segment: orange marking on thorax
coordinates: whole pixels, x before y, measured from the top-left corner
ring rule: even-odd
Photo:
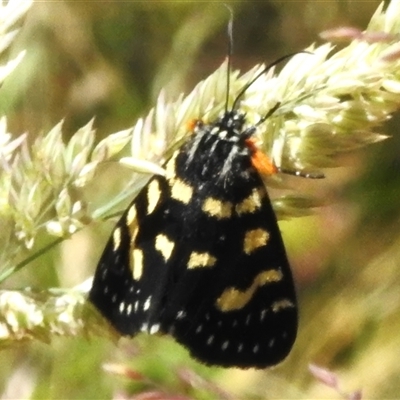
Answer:
[[[274,174],[278,172],[278,168],[274,165],[272,161],[267,155],[257,148],[256,144],[254,139],[247,139],[246,144],[251,152],[251,161],[253,166],[260,174],[269,176]]]
[[[199,119],[192,119],[186,122],[186,127],[188,131],[193,132],[196,126],[199,122]]]

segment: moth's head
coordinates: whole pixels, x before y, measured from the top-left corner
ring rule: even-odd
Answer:
[[[246,122],[246,114],[236,110],[231,110],[229,111],[225,111],[218,119],[211,123],[207,123],[200,119],[191,120],[187,125],[188,130],[195,134],[199,133],[203,134],[205,133],[210,134],[221,140],[226,140],[236,142],[243,141],[249,137],[254,133],[253,129],[250,135],[247,134],[247,130],[243,129]]]
[[[223,113],[216,122],[214,127],[215,133],[219,134],[222,139],[228,139],[237,138],[237,141],[239,141],[240,137],[243,133],[246,120],[246,114],[236,110],[230,110]],[[215,131],[218,129],[219,132]]]

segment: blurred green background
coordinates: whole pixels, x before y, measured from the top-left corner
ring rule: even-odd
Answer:
[[[342,389],[347,392],[362,389],[365,399],[400,399],[400,312],[400,260],[400,193],[399,120],[394,118],[381,130],[393,138],[342,158],[340,168],[326,170],[326,180],[311,182],[292,177],[291,183],[299,192],[311,194],[325,203],[313,216],[282,222],[281,226],[296,280],[301,315],[298,339],[290,356],[282,365],[267,371],[242,371],[204,367],[188,357],[187,352],[168,338],[142,336],[116,345],[104,339],[55,338],[50,345],[34,342],[2,351],[0,367],[0,392],[4,399],[36,398],[41,399],[139,398],[134,396],[144,391],[153,390],[169,394],[159,398],[177,398],[183,396],[205,399],[221,398],[246,399],[332,399],[345,397],[316,380],[308,371],[308,363],[314,363],[338,372]],[[65,117],[65,139],[94,116],[99,140],[108,134],[131,126],[139,116],[144,116],[152,106],[161,88],[165,88],[168,99],[173,100],[182,92],[186,93],[221,64],[228,52],[226,30],[229,14],[223,4],[228,3],[234,10],[234,67],[244,71],[261,62],[270,62],[283,55],[300,50],[314,42],[322,43],[318,36],[321,31],[338,26],[349,25],[364,29],[380,1],[237,1],[233,2],[159,1],[57,1],[36,2],[29,13],[14,49],[27,48],[27,56],[3,87],[0,110],[9,117],[10,131],[17,134],[28,131],[32,135],[48,130]],[[93,274],[97,261],[112,227],[112,223],[89,227],[12,278],[12,287],[72,287]],[[104,171],[93,185],[91,196],[99,203],[107,201],[116,191],[113,171]],[[102,367],[105,363],[123,366],[143,375],[146,379],[107,372]]]

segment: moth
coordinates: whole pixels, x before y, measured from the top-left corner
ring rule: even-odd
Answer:
[[[172,156],[165,164],[166,174],[154,176],[128,207],[115,227],[99,261],[89,296],[90,300],[107,320],[123,335],[133,336],[140,332],[169,334],[189,350],[192,356],[206,364],[226,367],[263,368],[277,364],[287,356],[295,341],[298,323],[298,314],[294,282],[275,214],[262,177],[278,172],[272,160],[257,147],[254,137],[259,124],[248,124],[245,113],[240,110],[240,98],[257,77],[244,87],[230,108],[226,105],[224,112],[215,120],[208,123],[201,120],[193,122],[191,136]],[[259,122],[263,122],[280,104]],[[228,87],[230,66],[228,62]]]

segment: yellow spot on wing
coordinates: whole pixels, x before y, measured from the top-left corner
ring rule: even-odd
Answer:
[[[266,231],[262,229],[256,229],[254,230],[250,230],[245,233],[245,235],[243,247],[245,253],[249,255],[250,254],[257,249],[261,247],[265,246],[269,238],[269,233]]]
[[[116,251],[120,248],[121,240],[121,232],[120,228],[116,228],[113,232],[113,250]]]
[[[253,189],[252,193],[246,198],[241,202],[236,205],[236,210],[237,214],[252,213],[253,213],[261,207],[262,197],[263,197],[263,193],[261,189]]]
[[[171,180],[175,178],[176,172],[176,166],[175,162],[179,151],[177,149],[167,163],[165,168],[166,170],[166,174],[165,176],[167,180]]]
[[[230,287],[224,290],[220,297],[217,299],[216,304],[217,308],[224,312],[242,309],[252,298],[258,288],[270,283],[277,282],[281,280],[283,276],[281,271],[276,269],[271,269],[260,273],[256,276],[252,283],[248,288],[244,290],[240,290],[233,287]]]
[[[233,206],[231,202],[224,202],[214,198],[210,197],[208,197],[204,202],[202,208],[203,211],[211,216],[218,218],[216,219],[230,218],[232,213],[232,210]]]
[[[156,236],[155,243],[155,248],[161,253],[165,260],[167,262],[170,257],[172,252],[175,244],[174,242],[169,240],[168,237],[162,234],[160,234]]]
[[[137,213],[135,205],[131,206],[128,212],[126,220],[128,226],[129,225],[130,225],[136,221],[136,219]]]
[[[133,249],[132,253],[131,262],[131,268],[133,271],[133,278],[138,281],[141,277],[143,272],[143,254],[142,250],[138,249]]]
[[[153,212],[159,201],[161,196],[161,191],[159,185],[159,183],[157,179],[153,179],[149,184],[147,191],[147,198],[148,202],[147,213],[150,214]]]
[[[193,189],[192,187],[181,180],[177,179],[172,182],[171,195],[171,197],[185,204],[189,203],[192,197],[193,193]]]
[[[203,253],[191,252],[190,257],[187,265],[188,269],[191,269],[201,267],[210,267],[214,266],[217,260],[217,259],[208,253],[207,252]]]
[[[135,205],[132,205],[128,211],[126,219],[126,223],[130,232],[131,238],[131,246],[133,246],[139,229],[136,217],[137,217],[137,213]]]

